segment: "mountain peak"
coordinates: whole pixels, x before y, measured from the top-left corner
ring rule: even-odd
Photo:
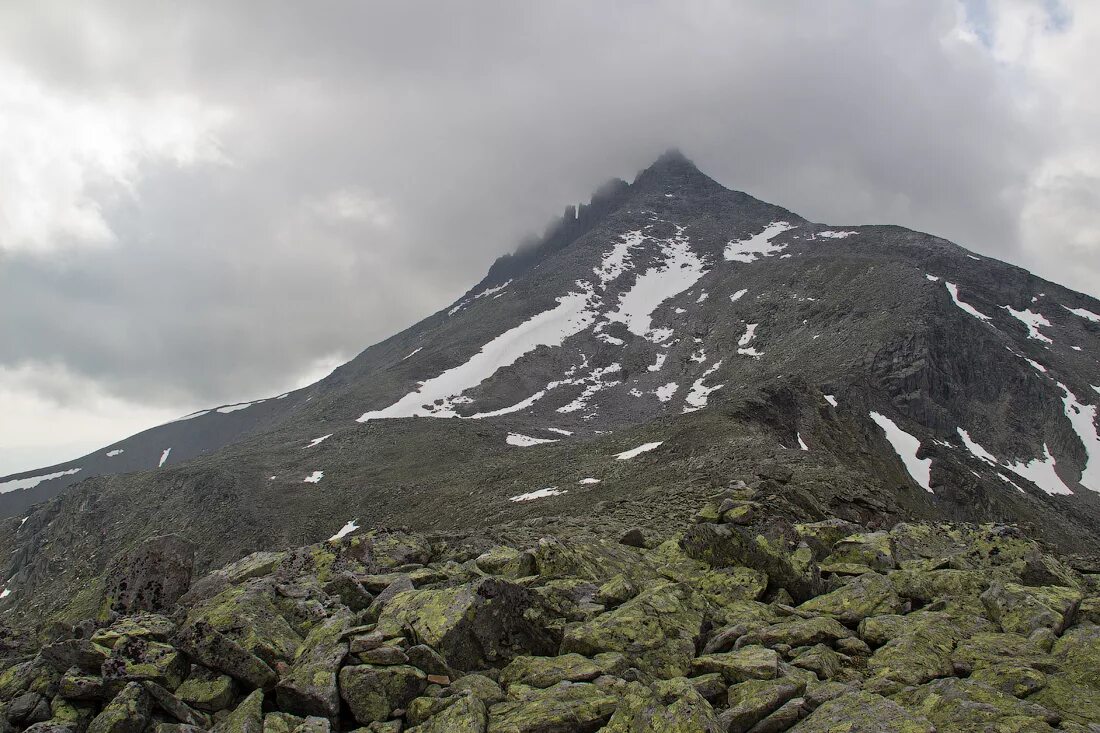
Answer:
[[[709,186],[720,186],[714,180],[699,170],[697,166],[677,148],[671,148],[663,153],[649,166],[640,172],[636,178],[634,184],[635,189],[644,189],[652,187],[669,188],[704,185]]]

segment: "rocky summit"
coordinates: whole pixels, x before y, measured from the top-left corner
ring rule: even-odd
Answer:
[[[198,411],[69,462],[0,479],[0,547],[6,559],[0,586],[0,732],[349,731],[727,731],[748,732],[1100,731],[1100,302],[933,236],[892,226],[825,226],[716,183],[676,152],[665,154],[632,182],[612,181],[516,252],[502,258],[459,301],[366,350],[317,384],[286,394]]]

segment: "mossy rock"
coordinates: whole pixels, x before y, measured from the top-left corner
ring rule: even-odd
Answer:
[[[355,665],[342,668],[339,674],[339,692],[357,722],[364,725],[389,719],[395,709],[402,709],[423,692],[427,684],[425,673],[414,667],[403,665],[380,667],[369,665]]]
[[[647,560],[644,551],[618,543],[599,540],[565,539],[549,537],[540,539],[533,553],[536,571],[541,576],[547,578],[578,578],[601,584],[617,575],[621,575],[637,585],[656,576],[656,572]]]
[[[116,643],[102,666],[103,681],[108,691],[121,689],[130,682],[152,681],[169,690],[175,690],[187,675],[190,667],[185,656],[172,646],[153,641],[140,637],[121,637]]]
[[[649,687],[636,683],[628,684],[620,695],[618,706],[606,726],[602,729],[603,733],[633,733],[637,731],[651,731],[663,733],[724,733],[727,729],[723,727],[710,703],[700,694],[691,681],[683,678],[675,678]]]
[[[620,652],[630,659],[631,663],[645,673],[661,678],[683,677],[690,668],[695,652],[695,644],[702,631],[704,616],[702,603],[689,588],[677,584],[663,583],[649,588],[621,606],[590,621],[569,628],[563,638],[560,651],[564,653],[574,652],[590,657],[603,652]]]
[[[134,638],[143,638],[159,642],[166,642],[177,630],[176,624],[166,617],[158,614],[145,613],[122,618],[113,623],[108,627],[96,630],[90,638],[93,643],[109,648],[113,648],[116,642],[123,636]]]
[[[518,657],[511,662],[501,671],[499,680],[502,685],[520,684],[540,688],[550,687],[562,681],[576,682],[591,681],[605,673],[603,668],[593,660],[576,653],[567,653],[559,656],[539,657],[526,656]]]
[[[141,733],[149,720],[152,707],[152,698],[138,682],[130,682],[114,698],[88,725],[87,733]]]
[[[867,692],[850,692],[823,703],[807,717],[789,730],[793,733],[936,733],[936,729],[927,718],[910,712],[892,700]]]
[[[528,654],[544,655],[554,652],[555,642],[551,633],[532,620],[537,614],[536,597],[529,591],[516,584],[496,578],[491,578],[451,588],[410,590],[398,594],[386,604],[378,620],[378,630],[388,637],[408,635],[438,651],[452,667],[463,670],[482,668],[495,664],[504,664],[517,656]]]
[[[618,705],[618,698],[605,692],[596,685],[589,683],[574,683],[564,682],[546,689],[525,688],[523,695],[491,706],[489,712],[488,733],[550,733],[556,731],[575,731],[579,733],[594,733],[608,722]]]
[[[942,599],[948,599],[960,605],[965,605],[978,613],[982,613],[984,609],[979,596],[989,588],[990,582],[988,574],[978,571],[948,569],[932,570],[906,570],[902,569],[889,574],[890,583],[898,594],[904,598],[917,601],[922,605],[930,604]]]
[[[475,563],[478,569],[487,574],[499,576],[510,579],[516,579],[529,576],[534,574],[535,566],[534,556],[530,552],[522,551],[507,546],[495,546],[475,559]]]
[[[772,680],[748,680],[732,686],[727,690],[727,709],[720,715],[726,730],[732,733],[744,733],[790,700],[796,698],[805,691],[805,684],[797,680],[784,679]]]
[[[1083,725],[1100,725],[1100,690],[1077,683],[1068,677],[1061,675],[1049,675],[1041,689],[1030,696],[1029,700],[1055,712],[1063,718],[1063,729],[1066,721],[1071,721]]]
[[[296,656],[302,639],[274,601],[272,586],[268,581],[262,579],[229,588],[207,601],[200,603],[188,612],[187,623],[205,622],[272,666],[280,662],[292,662]]]
[[[192,668],[191,673],[175,691],[176,696],[192,707],[209,712],[216,712],[227,708],[236,696],[237,686],[233,679],[227,675],[218,673],[197,665]]]
[[[408,729],[408,733],[484,733],[488,719],[488,711],[486,705],[476,697],[471,694],[463,694],[450,701],[446,706],[422,724]]]
[[[830,616],[844,623],[855,624],[867,617],[900,612],[904,605],[886,577],[875,573],[869,573],[854,578],[838,589],[811,599],[799,606],[799,610],[810,614]]]
[[[907,708],[931,721],[940,733],[967,733],[990,730],[1027,731],[1031,733],[1051,733],[1059,717],[1042,706],[1029,701],[1021,700],[978,681],[949,678],[931,682],[898,694],[893,698]]]
[[[337,686],[337,673],[348,652],[348,645],[344,633],[353,625],[350,611],[345,610],[327,619],[312,630],[303,643],[299,654],[292,667],[280,680],[275,689],[276,696],[280,709],[305,716],[313,715],[334,718],[340,713],[340,698]]]
[[[1075,684],[1091,688],[1100,691],[1100,626],[1092,625],[1081,625],[1068,630],[1053,646],[1052,655],[1058,664],[1064,677]]]
[[[830,554],[823,560],[822,564],[848,563],[865,565],[875,571],[893,570],[896,566],[891,539],[887,532],[880,532],[852,534],[841,539],[835,543]]]
[[[781,643],[791,647],[811,646],[822,643],[832,644],[841,639],[852,637],[852,632],[834,618],[822,616],[807,619],[793,617],[786,621],[750,631],[737,641],[739,646],[755,644],[771,648]]]
[[[1051,629],[1055,634],[1060,634],[1083,598],[1079,590],[1058,586],[1029,587],[1013,583],[1002,583],[996,582],[981,597],[990,618],[999,624],[1003,631],[1027,635],[1041,628]]]
[[[694,674],[721,673],[728,684],[734,684],[751,679],[775,679],[778,674],[778,654],[773,650],[757,646],[747,646],[732,652],[703,655],[692,660],[691,669]]]
[[[263,733],[263,712],[264,694],[262,690],[255,690],[236,706],[233,712],[217,723],[213,729],[213,733]]]

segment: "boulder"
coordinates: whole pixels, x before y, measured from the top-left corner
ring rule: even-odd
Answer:
[[[104,608],[105,613],[128,615],[143,611],[159,612],[172,609],[178,600],[190,588],[195,550],[194,544],[176,535],[171,534],[149,538],[134,548],[124,552],[113,561],[106,574]]]
[[[1040,705],[1011,696],[975,680],[948,678],[931,682],[899,693],[894,698],[904,706],[933,723],[940,732],[949,733],[956,731],[1009,730],[1039,733],[1053,731],[1052,725],[1058,723],[1058,717]]]
[[[228,715],[215,725],[213,733],[263,733],[263,710],[264,694],[262,690],[257,689],[251,693]]]
[[[849,535],[836,542],[830,554],[823,560],[821,564],[858,564],[866,566],[875,571],[893,570],[897,566],[890,537],[887,532],[880,531],[871,533]]]
[[[727,693],[727,708],[720,716],[724,731],[731,733],[745,733],[788,701],[801,695],[805,689],[805,684],[795,680],[785,679],[749,680],[730,687]]]
[[[427,684],[425,673],[414,667],[401,665],[381,667],[366,665],[345,666],[339,673],[339,691],[342,698],[347,704],[357,722],[364,725],[389,719],[395,710],[405,708],[408,703],[423,692]]]
[[[499,680],[502,685],[521,684],[532,687],[543,688],[549,687],[563,681],[578,682],[594,680],[605,672],[600,665],[588,658],[574,653],[567,653],[560,656],[548,657],[517,657],[501,671]]]
[[[751,679],[775,679],[778,674],[778,654],[773,650],[756,646],[747,646],[733,652],[703,655],[692,660],[691,669],[694,674],[720,673],[729,685]]]
[[[658,682],[650,688],[634,682],[629,684],[621,694],[619,703],[607,725],[602,729],[603,733],[633,733],[637,731],[662,731],[668,733],[725,733],[726,729],[720,722],[711,705],[695,688],[688,679],[676,678],[671,680]]]
[[[850,692],[823,703],[808,716],[791,728],[792,733],[876,733],[936,733],[935,727],[925,718],[910,712],[891,700],[868,692]]]
[[[798,647],[824,643],[833,643],[852,636],[852,632],[835,619],[823,616],[806,619],[794,617],[785,622],[756,629],[745,633],[737,642],[737,646],[754,645],[771,647],[781,644],[791,647]]]
[[[237,695],[237,686],[233,678],[227,675],[197,665],[192,668],[191,673],[175,691],[176,696],[192,707],[209,712],[215,712],[228,708]]]
[[[1027,635],[1041,628],[1048,628],[1058,635],[1065,628],[1083,597],[1081,592],[1075,589],[1056,586],[1029,587],[1013,583],[994,582],[980,597],[991,619],[1000,625],[1003,631]]]
[[[344,639],[344,632],[353,624],[350,611],[344,611],[331,617],[317,626],[309,633],[293,666],[280,680],[275,689],[278,706],[285,711],[307,716],[314,715],[333,718],[339,714],[340,698],[337,683],[337,673],[348,652],[348,643]]]
[[[189,665],[185,657],[172,646],[142,638],[121,637],[114,646],[101,668],[103,681],[109,692],[113,690],[119,690],[129,682],[152,681],[170,690],[176,689],[189,671]]]
[[[277,675],[264,661],[249,652],[234,641],[219,632],[206,622],[200,621],[185,626],[173,639],[175,646],[184,651],[194,660],[209,669],[221,672],[243,683],[250,688],[270,689],[277,682]]]
[[[141,733],[149,721],[152,708],[152,699],[141,684],[131,681],[88,725],[87,733]]]
[[[563,682],[548,689],[526,688],[522,695],[491,706],[489,712],[488,733],[594,733],[609,721],[618,704],[618,698],[604,691],[596,684]]]
[[[639,595],[615,609],[586,622],[567,628],[561,644],[560,653],[573,652],[590,657],[603,652],[619,652],[625,655],[633,666],[656,677],[665,678],[684,676],[691,667],[696,641],[701,634],[704,616],[701,603],[690,589],[677,584],[661,583],[643,590]]]
[[[408,733],[485,733],[488,717],[488,713],[485,703],[471,694],[465,694],[459,696],[441,711],[432,716],[425,722],[408,730]]]
[[[815,615],[828,615],[846,624],[855,624],[867,617],[900,612],[903,608],[902,602],[886,577],[875,573],[868,573],[854,578],[836,590],[810,599],[799,606],[798,610]]]
[[[495,546],[475,559],[475,563],[478,569],[487,574],[499,576],[510,579],[516,579],[533,575],[535,570],[535,559],[532,553],[504,546]]]
[[[520,585],[496,578],[487,579],[451,588],[410,590],[398,594],[385,606],[378,620],[378,629],[387,637],[411,634],[440,653],[450,666],[463,670],[475,669],[506,662],[518,655],[553,653],[555,644],[551,634],[532,620],[536,597]]]

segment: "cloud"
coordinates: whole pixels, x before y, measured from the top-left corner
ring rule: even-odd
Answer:
[[[281,392],[322,361],[347,357],[451,302],[482,276],[492,260],[612,176],[630,178],[665,148],[678,145],[717,181],[833,224],[896,223],[935,233],[1098,295],[1100,238],[1095,214],[1100,174],[1097,97],[1087,70],[1099,65],[1097,7],[1082,2],[918,0],[870,4],[855,0],[724,4],[712,0],[524,3],[497,0],[475,3],[265,3],[264,12],[238,5],[43,2],[0,5],[0,166],[19,172],[0,180],[0,368],[47,371],[57,365],[127,404],[190,409]],[[24,429],[49,433],[54,426],[28,418]],[[72,409],[92,409],[78,394],[65,403]]]

